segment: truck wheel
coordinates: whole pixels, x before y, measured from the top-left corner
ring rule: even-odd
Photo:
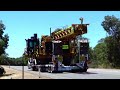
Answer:
[[[48,73],[52,73],[52,71],[50,70],[48,70]]]
[[[51,66],[47,68],[49,69],[47,71],[50,73],[54,73],[54,71],[53,71]]]
[[[32,71],[36,71],[36,68],[34,67],[32,67]]]
[[[51,68],[49,66],[47,70],[50,74],[51,72]]]
[[[41,67],[40,70],[41,72],[45,72],[46,70],[46,68],[45,67]]]

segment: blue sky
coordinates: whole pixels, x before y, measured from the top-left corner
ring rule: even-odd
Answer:
[[[9,36],[9,46],[6,50],[6,51],[9,55],[9,57],[14,57],[14,58],[22,56],[24,49],[26,45],[25,39],[27,39],[31,37],[34,33],[37,33],[39,38],[42,36],[40,35],[49,35],[50,32],[49,31],[51,26],[53,32],[56,28],[60,28],[67,25],[70,26],[72,25],[70,24],[76,24],[80,23],[79,17],[83,17],[84,19],[83,23],[87,23],[91,25],[88,26],[88,33],[83,35],[84,36],[88,38],[89,38],[90,44],[91,47],[95,47],[99,39],[103,38],[106,36],[106,32],[104,30],[101,25],[101,23],[104,19],[104,16],[109,15],[113,15],[119,18],[120,16],[120,11],[0,11],[0,20],[2,20],[6,27],[5,34],[7,33]]]

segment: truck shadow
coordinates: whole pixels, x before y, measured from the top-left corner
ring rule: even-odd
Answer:
[[[97,74],[99,73],[89,72],[57,72],[55,73],[51,73],[54,74],[62,74],[62,73],[66,74],[70,73],[79,74]]]
[[[77,74],[97,74],[99,73],[89,72],[74,72]]]
[[[99,73],[91,72],[54,72],[50,74],[60,74],[64,73],[65,74],[71,73],[78,74],[97,74]],[[46,71],[44,72],[40,72],[41,73],[50,73]],[[39,72],[39,71],[33,71],[35,72]],[[32,70],[27,70],[30,71]]]

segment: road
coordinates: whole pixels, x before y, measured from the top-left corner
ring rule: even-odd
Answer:
[[[34,71],[28,70],[27,66],[24,66],[24,71],[27,72],[31,73],[35,75],[37,78],[39,75],[43,76],[41,75],[49,77],[52,79],[120,79],[120,70],[114,69],[95,69],[89,68],[87,72],[79,73],[70,73],[66,72],[60,73],[51,73],[43,72],[45,73],[41,72],[40,71],[40,75],[38,71]],[[22,66],[10,66],[10,68],[14,68],[15,69],[23,71],[22,70]]]

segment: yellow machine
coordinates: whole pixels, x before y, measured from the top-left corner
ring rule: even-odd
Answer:
[[[87,71],[88,67],[87,65],[85,66],[86,62],[89,58],[88,58],[88,47],[89,47],[89,42],[86,42],[86,43],[84,42],[83,43],[85,43],[84,46],[82,46],[82,44],[80,44],[82,46],[81,48],[79,48],[80,50],[78,51],[78,42],[76,42],[76,38],[77,36],[82,35],[87,33],[87,27],[89,24],[83,24],[83,18],[80,19],[81,20],[81,24],[72,24],[71,26],[63,29],[57,29],[55,31],[51,32],[51,29],[50,29],[50,35],[43,35],[43,36],[41,36],[41,40],[39,40],[39,38],[37,38],[37,34],[34,34],[34,36],[33,37],[31,37],[31,39],[26,40],[26,53],[25,54],[27,56],[31,58],[35,58],[37,63],[36,65],[35,64],[32,64],[32,66],[31,66],[33,68],[34,71],[35,69],[39,69],[37,68],[37,65],[41,65],[41,71],[58,72],[59,71],[63,72],[63,71]],[[81,53],[79,53],[79,57],[80,57],[80,55],[83,55],[84,56],[87,57],[83,60],[84,62],[79,62],[80,60],[78,60],[78,62],[75,62],[74,64],[71,63],[76,55],[76,54],[78,54],[78,52],[81,52]],[[82,47],[84,47],[84,49],[82,49]],[[79,42],[79,43],[82,43],[82,42]],[[83,66],[82,64],[84,64]]]

